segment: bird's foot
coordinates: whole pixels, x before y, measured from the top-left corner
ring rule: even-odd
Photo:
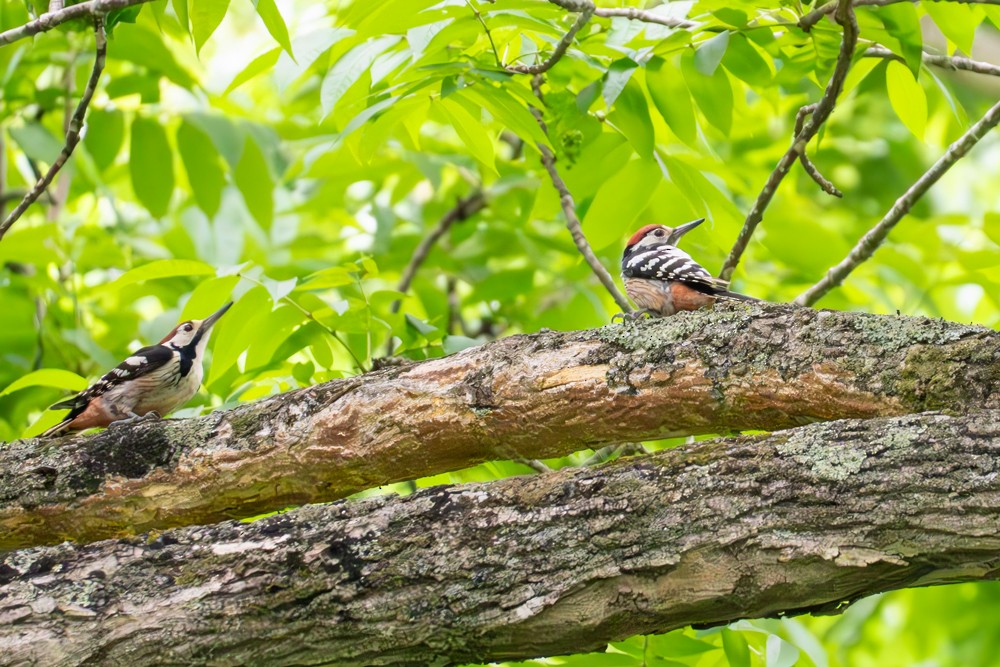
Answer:
[[[612,324],[616,319],[621,318],[623,322],[628,321],[634,321],[643,318],[644,316],[650,318],[654,316],[651,310],[645,309],[632,311],[627,313],[621,312],[614,315],[611,320]]]
[[[114,426],[120,426],[129,425],[145,421],[157,420],[161,417],[154,411],[150,411],[144,415],[140,415],[134,412],[127,413],[129,415],[126,419],[117,420],[110,425]]]

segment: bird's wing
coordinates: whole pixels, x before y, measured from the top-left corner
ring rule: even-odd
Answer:
[[[626,258],[623,263],[623,273],[624,277],[680,282],[700,291],[711,294],[728,289],[728,282],[714,277],[685,252],[675,246],[664,244],[641,250]]]
[[[76,396],[52,405],[49,409],[69,409],[73,411],[70,416],[74,416],[85,410],[90,401],[106,392],[117,385],[137,378],[147,374],[165,365],[172,357],[174,353],[170,348],[162,345],[155,345],[142,348],[124,360],[87,389]]]

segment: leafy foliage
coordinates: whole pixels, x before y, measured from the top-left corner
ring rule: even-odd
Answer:
[[[593,18],[546,76],[543,102],[533,93],[529,76],[510,74],[503,65],[539,63],[551,54],[576,17],[544,0],[408,0],[319,4],[292,1],[161,0],[114,16],[105,76],[88,114],[85,139],[53,187],[0,242],[0,355],[0,440],[36,434],[58,419],[44,408],[186,318],[204,316],[232,297],[237,302],[215,330],[204,390],[180,415],[189,415],[365,370],[386,350],[414,359],[446,354],[508,333],[601,326],[616,309],[565,231],[558,197],[540,167],[538,145],[552,146],[587,235],[605,266],[615,268],[624,236],[641,223],[677,224],[703,215],[711,221],[683,243],[710,270],[719,267],[749,208],[789,141],[797,109],[820,98],[839,49],[840,27],[824,18],[807,33],[795,23],[810,7],[780,0],[675,2],[651,7],[653,16],[696,20],[690,30],[623,18]],[[735,288],[768,300],[789,301],[824,274],[996,95],[996,85],[921,64],[922,49],[970,52],[975,40],[995,40],[1000,7],[928,1],[856,9],[862,37],[842,98],[809,154],[844,192],[844,200],[829,199],[797,166],[782,186],[737,273]],[[629,639],[601,654],[536,661],[530,664],[836,665],[913,663],[931,659],[942,665],[990,664],[1000,633],[983,627],[1000,602],[995,586],[903,592],[863,601],[838,618],[738,623],[728,628]],[[996,326],[1000,321],[1000,205],[993,187],[995,143],[959,164],[892,234],[889,243],[822,306],[927,315]],[[0,186],[6,208],[59,153],[65,120],[89,74],[93,37],[86,21],[0,48]],[[406,294],[396,288],[418,244],[460,200],[480,190],[487,199],[485,210],[454,224],[430,251]],[[417,482],[418,486],[525,473],[520,463],[498,462]],[[35,8],[9,0],[0,3],[0,28],[20,26]],[[863,57],[872,43],[889,48],[899,60]],[[531,109],[543,111],[550,133],[542,133]],[[940,28],[938,44],[921,25]],[[579,464],[582,453],[552,465]]]

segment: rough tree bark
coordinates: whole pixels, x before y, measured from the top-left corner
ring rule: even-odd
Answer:
[[[837,610],[859,596],[901,587],[995,578],[1000,571],[1000,409],[958,416],[937,413],[810,425],[771,435],[722,439],[591,469],[574,469],[489,483],[429,489],[407,497],[386,497],[299,509],[259,521],[173,530],[149,538],[32,548],[11,553],[0,560],[0,663],[62,665],[210,664],[441,665],[582,652],[634,634],[663,631],[691,624],[719,624],[738,618]]]
[[[815,421],[895,415],[937,409],[1000,408],[1000,332],[928,319],[737,304],[656,321],[608,326],[598,330],[516,336],[447,357],[303,389],[197,419],[151,422],[112,428],[100,434],[54,441],[19,441],[0,448],[0,549],[55,543],[67,539],[85,541],[253,515],[297,504],[338,499],[363,489],[469,466],[489,459],[550,457],[619,441],[750,429],[775,430]]]

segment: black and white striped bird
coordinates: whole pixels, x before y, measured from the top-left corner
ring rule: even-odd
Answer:
[[[627,295],[639,308],[636,314],[648,313],[659,316],[670,316],[679,311],[694,310],[709,306],[718,298],[755,301],[755,298],[728,291],[728,282],[714,277],[676,245],[683,235],[703,222],[702,218],[674,228],[662,225],[646,225],[633,234],[626,245],[622,260],[622,277]]]
[[[184,404],[199,390],[203,375],[203,358],[211,327],[232,306],[231,301],[205,320],[191,320],[180,323],[158,344],[139,349],[77,396],[54,405],[49,409],[70,409],[70,413],[59,423],[43,433],[42,437],[58,436],[68,432],[107,426],[115,421],[146,416],[152,412],[162,417]]]

